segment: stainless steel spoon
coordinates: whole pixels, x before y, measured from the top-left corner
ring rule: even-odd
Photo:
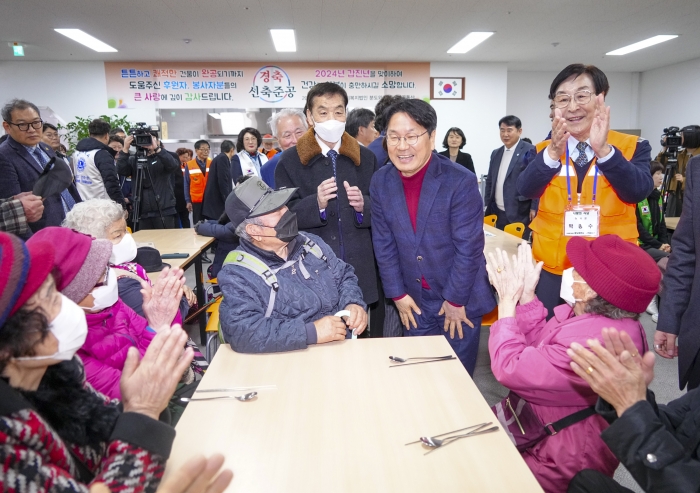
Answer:
[[[451,354],[446,356],[436,357],[421,357],[403,358],[395,356],[389,356],[389,359],[395,362],[402,363],[404,363],[410,360],[423,359],[432,359],[437,360],[446,359],[450,359],[452,358]]]
[[[257,392],[251,392],[243,395],[237,396],[217,396],[213,397],[191,398],[182,397],[179,399],[183,402],[204,401],[222,399],[235,399],[242,402],[248,401],[253,399],[257,396]]]
[[[459,435],[448,437],[442,440],[430,437],[426,437],[422,437],[421,442],[425,445],[433,449],[423,455],[426,455],[434,451],[443,446],[445,446],[455,442],[460,439],[470,437],[476,436],[493,432],[499,430],[499,426],[494,426],[494,427],[479,431],[473,431],[467,434]],[[424,438],[427,440],[422,440]]]

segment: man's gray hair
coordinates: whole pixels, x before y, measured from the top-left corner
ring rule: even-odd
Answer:
[[[236,227],[235,232],[238,237],[252,243],[253,240],[246,230],[246,226],[250,224],[255,225],[263,225],[259,218],[247,218],[241,223]]]
[[[61,226],[70,228],[81,233],[87,234],[98,239],[106,239],[108,234],[108,229],[115,221],[126,218],[126,211],[117,203],[107,199],[91,199],[76,204],[66,216]]]
[[[286,108],[279,111],[273,114],[268,120],[268,124],[274,137],[278,137],[278,132],[277,134],[279,120],[284,117],[289,117],[296,116],[300,119],[305,130],[309,129],[308,127],[304,113],[299,109],[290,108]]]
[[[26,100],[20,99],[15,98],[3,106],[1,113],[2,119],[7,122],[12,122],[12,111],[17,110],[25,110],[30,108],[36,111],[40,117],[40,112],[37,106],[30,102]]]

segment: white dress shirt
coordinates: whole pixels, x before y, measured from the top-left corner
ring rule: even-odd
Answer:
[[[567,142],[570,159],[575,163],[579,156],[579,150],[576,148],[579,142],[577,139],[570,135]],[[558,168],[561,164],[560,162],[551,159],[546,148],[543,153],[544,163],[551,168]],[[590,144],[590,138],[585,141],[588,145],[586,151],[587,162],[589,162],[596,156]],[[606,156],[597,160],[597,163],[601,164],[609,160],[615,154],[615,148],[611,146],[612,151]]]
[[[503,191],[503,187],[506,176],[515,150],[520,141],[520,138],[514,145],[509,148],[504,147],[504,151],[502,157],[496,182],[495,195],[495,203],[499,210],[505,211]]]

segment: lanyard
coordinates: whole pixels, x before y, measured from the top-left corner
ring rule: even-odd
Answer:
[[[567,186],[567,192],[569,205],[571,205],[572,201],[571,184],[570,179],[570,175],[569,164],[570,160],[568,143],[567,142],[566,151],[566,163],[562,165],[566,166]],[[594,181],[592,198],[592,202],[594,205],[596,201],[597,191],[598,169],[597,164],[595,165]],[[578,204],[580,204],[580,193],[578,193]]]

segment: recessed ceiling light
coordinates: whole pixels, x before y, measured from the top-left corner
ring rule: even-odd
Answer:
[[[79,43],[84,45],[93,50],[99,52],[115,52],[119,51],[112,47],[92,36],[79,29],[53,29],[57,32]]]
[[[658,35],[647,39],[627,46],[610,52],[606,53],[606,55],[624,55],[636,51],[661,43],[679,37],[676,35]]]
[[[296,48],[295,33],[293,29],[269,29],[277,52],[296,52]]]
[[[471,32],[447,51],[447,53],[457,53],[461,54],[466,53],[487,39],[495,33],[493,32]]]

